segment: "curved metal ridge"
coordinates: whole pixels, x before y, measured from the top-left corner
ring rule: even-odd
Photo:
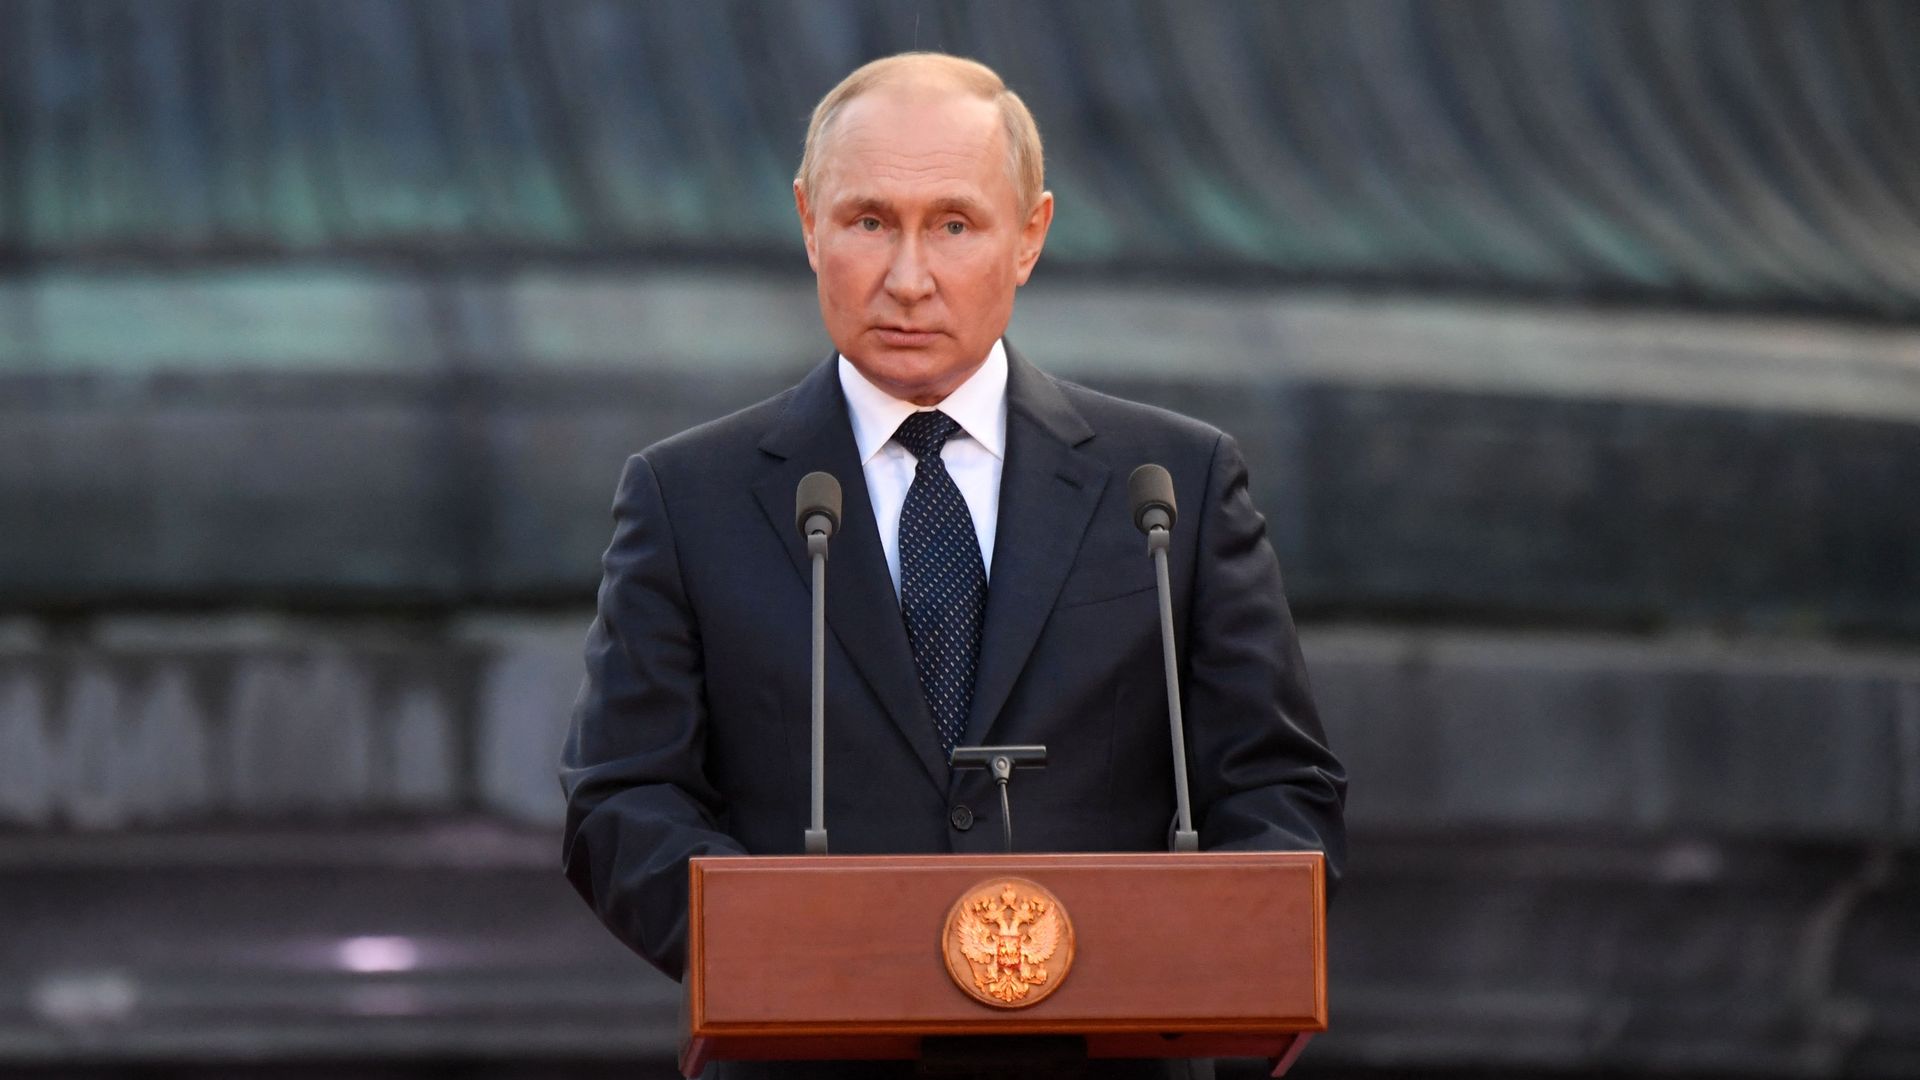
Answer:
[[[20,0],[0,7],[0,251],[13,259],[383,253],[425,257],[720,256],[792,261],[798,253],[786,190],[811,101],[860,60],[914,46],[976,55],[998,67],[1034,108],[1049,139],[1050,182],[1062,199],[1051,259],[1100,269],[1274,273],[1307,279],[1738,305],[1792,304],[1911,318],[1920,308],[1920,10],[1899,2],[1785,3],[1362,0],[1344,4],[881,3],[876,0],[776,0],[750,5],[484,0],[436,6],[343,0],[217,5],[180,0]]]

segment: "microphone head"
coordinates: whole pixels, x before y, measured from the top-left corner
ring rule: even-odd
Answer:
[[[1128,489],[1133,521],[1142,532],[1148,532],[1154,523],[1171,530],[1176,514],[1174,488],[1169,472],[1160,465],[1149,463],[1137,467],[1129,476]],[[1149,522],[1146,516],[1155,509],[1164,513],[1164,521]]]
[[[825,531],[829,537],[836,531],[841,517],[842,495],[840,484],[832,474],[822,471],[807,473],[798,483],[795,497],[796,525],[804,539],[808,534],[809,520],[824,517]]]

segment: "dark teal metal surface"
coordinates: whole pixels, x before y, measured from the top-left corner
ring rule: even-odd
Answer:
[[[1920,9],[1910,4],[1521,0],[1250,3],[783,0],[719,3],[318,0],[18,0],[0,6],[0,237],[12,259],[377,253],[417,258],[656,256],[798,260],[788,187],[810,105],[842,74],[869,57],[918,46],[975,55],[999,68],[1032,105],[1049,140],[1050,180],[1062,203],[1048,265],[1240,278],[1246,275],[1723,305],[1782,305],[1911,318],[1920,309]]]

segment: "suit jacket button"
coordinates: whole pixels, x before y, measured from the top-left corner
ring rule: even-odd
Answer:
[[[956,830],[963,831],[969,830],[974,822],[974,815],[970,808],[963,804],[958,804],[952,808],[949,819],[952,825]]]

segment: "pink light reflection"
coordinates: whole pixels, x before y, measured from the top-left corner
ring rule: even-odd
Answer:
[[[336,948],[336,960],[343,969],[359,973],[385,973],[411,971],[419,965],[419,947],[412,938],[397,936],[362,936],[345,939]]]

